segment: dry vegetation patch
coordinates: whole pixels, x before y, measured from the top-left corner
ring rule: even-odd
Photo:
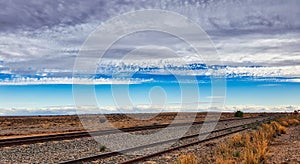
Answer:
[[[282,134],[286,134],[287,130],[286,127],[294,125],[299,125],[299,120],[294,118],[290,119],[286,118],[277,121],[273,121],[269,124],[264,124],[257,130],[253,130],[249,132],[241,134],[236,134],[226,140],[225,143],[221,143],[215,152],[216,158],[216,163],[244,163],[248,164],[265,163],[268,158],[268,146],[271,141],[276,137]],[[239,155],[236,153],[239,152]]]
[[[186,154],[188,155],[183,155],[179,156],[179,157],[176,163],[179,164],[196,164],[198,163],[194,154]]]
[[[290,126],[300,125],[299,119],[295,118],[284,118],[279,120],[270,122],[269,124],[262,124],[257,130],[253,130],[243,133],[235,134],[228,138],[223,142],[217,144],[213,153],[214,155],[214,162],[220,164],[225,164],[240,163],[251,164],[266,163],[268,159],[269,152],[268,151],[268,146],[273,139],[283,134],[287,134],[287,127]],[[192,160],[196,159],[191,155],[186,155],[178,157],[179,164],[181,161]],[[193,162],[200,163],[195,161]]]

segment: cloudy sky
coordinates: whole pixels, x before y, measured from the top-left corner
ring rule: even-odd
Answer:
[[[91,1],[68,0],[62,1],[44,1],[0,0],[0,95],[2,114],[9,114],[19,110],[25,111],[43,108],[47,111],[51,109],[66,108],[73,111],[72,87],[62,87],[58,84],[72,84],[72,76],[74,63],[84,42],[92,32],[112,18],[125,13],[146,9],[159,9],[179,13],[202,27],[212,41],[223,64],[203,66],[204,62],[196,56],[194,51],[189,47],[183,44],[175,37],[166,34],[155,32],[145,32],[137,33],[122,39],[112,46],[104,58],[103,62],[97,65],[97,76],[93,76],[94,82],[99,85],[110,84],[127,84],[128,80],[123,72],[138,73],[135,78],[130,77],[130,84],[143,84],[141,88],[145,88],[145,85],[171,80],[160,76],[166,76],[165,70],[166,66],[177,75],[186,75],[185,79],[188,84],[190,76],[197,76],[202,83],[210,76],[226,75],[227,80],[227,106],[242,106],[255,109],[265,109],[272,110],[271,106],[285,106],[283,110],[298,108],[300,96],[298,92],[300,83],[300,0],[250,0],[240,1],[236,0],[162,1],[137,1],[133,0]],[[210,94],[206,91],[203,98],[198,102],[206,102]],[[137,100],[133,104],[144,104],[149,101]],[[87,79],[78,79],[78,83],[87,83]],[[168,103],[177,102],[173,95]],[[130,52],[129,57],[120,61],[125,54]],[[123,73],[112,77],[112,72],[119,72]],[[113,102],[99,106],[113,106]],[[270,98],[261,101],[262,95]],[[47,87],[36,84],[51,85]],[[279,93],[276,97],[273,93]],[[52,91],[55,87],[57,92]]]

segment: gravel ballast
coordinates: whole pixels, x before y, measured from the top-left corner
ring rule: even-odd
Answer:
[[[0,163],[57,163],[85,157],[92,156],[104,153],[109,151],[109,148],[101,152],[100,149],[100,144],[96,142],[93,138],[89,137],[71,140],[55,141],[40,143],[25,145],[21,145],[8,147],[4,147],[0,148]],[[236,120],[229,121],[223,122],[219,122],[215,128],[216,129],[220,129],[254,122],[262,120],[264,118],[254,118],[256,119]],[[94,161],[97,163],[117,163],[137,156],[135,155],[123,156],[121,155],[117,157],[113,157],[102,160]],[[202,125],[193,125],[187,133],[186,135],[197,134]],[[146,130],[148,131],[137,132],[133,132],[133,134],[146,135],[144,134],[154,133],[158,130]],[[170,153],[174,155],[169,155],[163,156],[171,160],[175,159],[176,153]],[[189,142],[194,139],[191,139],[187,141],[180,141],[174,145],[183,144]],[[199,148],[193,147],[187,149],[196,150]],[[161,140],[158,137],[157,141]],[[119,143],[117,140],[115,144]],[[200,150],[201,148],[204,146],[200,146]],[[178,128],[177,126],[173,128]]]

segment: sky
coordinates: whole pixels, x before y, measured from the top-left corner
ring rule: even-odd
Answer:
[[[300,19],[300,0],[251,0],[239,1],[235,0],[167,1],[137,1],[133,0],[121,1],[81,1],[77,0],[67,1],[36,1],[32,0],[24,1],[19,0],[11,1],[0,0],[0,115],[73,114],[77,112],[81,113],[106,112],[146,112],[169,111],[229,111],[242,110],[252,112],[279,112],[300,110]],[[86,41],[99,27],[104,26],[115,17],[131,12],[140,11],[146,9],[158,9],[180,14],[203,29],[219,57],[217,62],[207,63],[203,58],[199,58],[195,49],[177,37],[168,33],[156,31],[141,31],[122,37],[111,45],[101,60],[92,54],[106,50],[100,42],[94,42],[93,49],[83,51],[82,47]],[[97,61],[94,74],[89,73],[81,76],[74,76],[76,60],[81,59],[79,55],[84,55],[88,60]],[[86,103],[77,102],[73,82],[83,98],[90,96],[85,91],[92,84],[97,84],[94,88],[97,106]],[[200,54],[204,56],[210,53],[210,47],[201,46],[203,40],[191,31],[178,31],[187,36],[201,48]],[[123,27],[113,25],[109,32],[129,26],[137,27],[136,22],[148,19],[142,17]],[[174,23],[177,19],[171,20],[155,17],[163,24]],[[109,38],[99,36],[99,39],[108,40]],[[191,99],[183,102],[184,96]],[[186,91],[187,95],[182,96],[182,92]],[[193,97],[198,92],[199,96]],[[123,98],[119,95],[130,98]]]

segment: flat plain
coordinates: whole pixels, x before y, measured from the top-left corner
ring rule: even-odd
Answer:
[[[170,124],[174,119],[177,115],[177,113],[161,113],[157,114],[118,114],[96,115],[84,115],[80,116],[76,115],[54,116],[0,116],[0,139],[30,136],[54,134],[63,133],[84,131],[91,130],[99,130],[108,129],[111,127],[104,126],[100,123],[104,120],[104,121],[108,121],[115,128],[125,128],[139,126],[148,126],[158,124]],[[176,121],[179,122],[186,122],[190,120],[198,121],[202,121],[206,119],[207,113],[181,113],[178,117]],[[234,113],[223,113],[220,115],[220,119],[234,118]],[[260,113],[246,113],[244,117],[251,117],[261,115],[267,115]],[[86,124],[87,120],[90,120],[93,126],[83,126],[82,122]],[[189,116],[196,116],[195,119]],[[217,116],[221,113],[216,113]],[[268,113],[269,116],[273,114]]]

